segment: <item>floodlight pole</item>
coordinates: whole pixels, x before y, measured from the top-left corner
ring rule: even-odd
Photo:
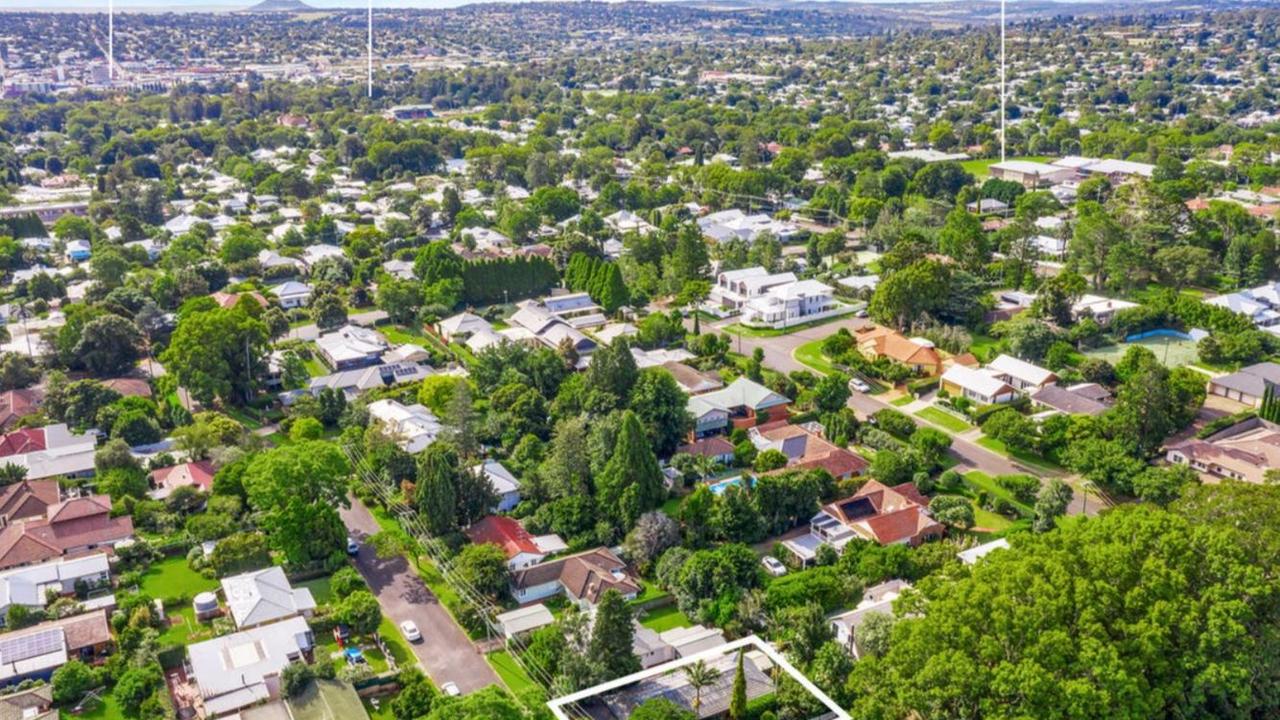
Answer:
[[[372,0],[368,0],[367,23],[367,93],[369,98],[372,99],[373,89],[373,40],[372,7]]]
[[[1001,162],[1005,162],[1006,156],[1006,27],[1006,0],[1001,0],[1000,27],[1000,126]]]

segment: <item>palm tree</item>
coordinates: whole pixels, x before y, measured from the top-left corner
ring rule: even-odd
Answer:
[[[701,693],[703,689],[716,683],[719,679],[721,674],[718,669],[708,666],[704,661],[700,660],[684,669],[688,684],[695,690],[695,696],[693,706],[695,715],[700,717],[701,699]]]
[[[701,481],[705,481],[711,476],[720,470],[720,462],[714,456],[698,454],[700,455],[694,455],[693,466]]]

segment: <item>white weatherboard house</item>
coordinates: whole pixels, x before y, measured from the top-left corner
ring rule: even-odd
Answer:
[[[297,281],[288,281],[280,285],[270,288],[270,292],[278,298],[282,308],[288,309],[304,307],[309,303],[313,290],[310,285]]]
[[[982,370],[970,368],[962,365],[953,365],[940,378],[942,388],[954,395],[959,395],[981,404],[994,404],[1011,402],[1018,394],[1016,389],[1006,382]]]
[[[474,467],[473,472],[482,473],[489,481],[498,500],[492,511],[497,513],[510,512],[520,503],[521,499],[519,482],[515,476],[499,462],[492,460],[488,460],[483,463]]]
[[[300,616],[190,645],[188,649],[192,677],[198,686],[207,715],[215,718],[280,696],[280,674],[289,663],[305,660],[314,645],[314,636],[306,620]]]
[[[891,580],[866,589],[862,601],[852,610],[832,616],[829,620],[836,641],[856,659],[862,653],[856,642],[856,630],[870,615],[878,613],[893,616],[892,603],[906,590],[912,587],[908,582],[901,580]]]
[[[310,590],[304,588],[294,590],[279,565],[222,579],[221,585],[228,608],[239,629],[249,628],[296,616],[309,617],[317,606]]]
[[[367,407],[370,417],[382,423],[384,433],[397,439],[401,448],[407,452],[415,454],[424,450],[439,436],[443,429],[441,423],[431,411],[421,404],[416,404],[407,406],[392,399],[382,399],[372,403]]]
[[[19,605],[35,610],[45,608],[49,590],[64,595],[74,592],[77,581],[83,581],[93,585],[100,585],[109,580],[109,560],[104,552],[91,555],[73,558],[61,558],[35,565],[23,567],[0,573],[0,623],[10,607]]]

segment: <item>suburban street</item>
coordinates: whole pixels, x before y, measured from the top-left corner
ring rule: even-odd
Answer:
[[[758,347],[764,352],[764,366],[789,374],[795,370],[818,371],[796,360],[795,350],[804,344],[827,337],[843,327],[853,331],[871,322],[869,320],[851,317],[812,327],[807,327],[785,335],[769,337],[752,337],[730,333],[732,351],[749,356]],[[1044,477],[1046,473],[1017,463],[1011,459],[987,449],[911,413],[904,413],[919,426],[936,428],[953,437],[949,454],[958,460],[961,468],[978,470],[992,476],[1011,474],[1031,474]],[[872,395],[854,392],[847,403],[864,420],[878,411],[892,406]],[[1072,486],[1074,495],[1068,514],[1095,514],[1103,506],[1098,497],[1086,499],[1077,484],[1064,477]],[[737,320],[733,319],[713,324],[712,329],[719,331]]]
[[[350,533],[361,545],[355,564],[379,601],[384,615],[397,625],[408,618],[416,623],[423,637],[421,642],[409,644],[421,665],[437,687],[447,682],[453,682],[464,694],[498,683],[498,679],[483,656],[445,608],[436,599],[403,557],[381,560],[366,543],[367,538],[380,530],[378,523],[366,507],[358,500],[352,498],[350,508],[340,510],[340,514]]]

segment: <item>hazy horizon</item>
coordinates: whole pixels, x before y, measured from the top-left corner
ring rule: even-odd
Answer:
[[[227,12],[243,10],[257,4],[258,0],[163,0],[114,0],[115,11],[172,12]],[[108,0],[40,0],[38,5],[28,4],[34,0],[16,0],[16,4],[7,4],[0,12],[82,12],[99,10],[105,12]],[[538,2],[571,1],[576,0],[373,0],[373,7],[387,9],[443,9],[475,4],[518,4]],[[362,0],[303,0],[308,6],[326,10],[361,9],[367,6]],[[943,2],[951,0],[796,0],[822,2],[834,4],[897,4]],[[1065,4],[1080,4],[1093,3],[1099,0],[1048,0]],[[1165,0],[1130,0],[1131,3],[1160,2]],[[683,0],[640,0],[648,2],[675,2]],[[631,0],[596,0],[603,2],[621,3]],[[999,0],[975,0],[994,4]],[[1011,4],[1016,4],[1019,0],[1007,0]]]

